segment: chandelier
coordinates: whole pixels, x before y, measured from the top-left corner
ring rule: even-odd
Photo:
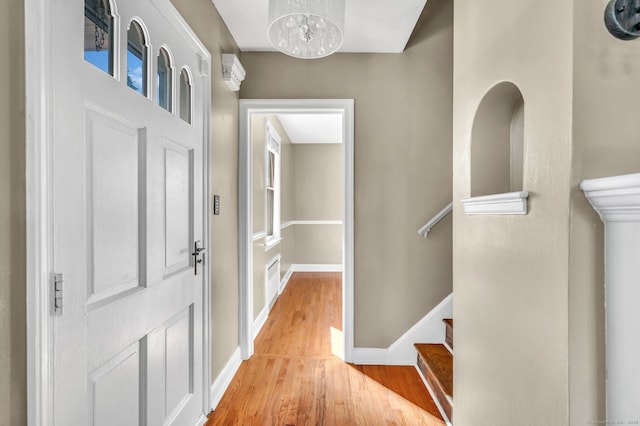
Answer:
[[[297,58],[310,59],[325,57],[335,52],[342,46],[343,40],[345,0],[269,0],[269,25],[268,36],[274,47],[283,53]]]

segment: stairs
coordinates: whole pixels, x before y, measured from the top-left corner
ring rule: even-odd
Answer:
[[[447,424],[452,424],[453,412],[453,354],[449,351],[453,349],[453,319],[444,319],[445,327],[445,340],[446,346],[443,344],[414,344],[418,354],[417,359],[417,367],[422,372],[428,388],[434,400],[438,404],[440,409],[446,417]]]

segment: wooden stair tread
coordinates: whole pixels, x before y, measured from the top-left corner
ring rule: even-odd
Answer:
[[[452,400],[453,396],[453,356],[442,344],[414,344],[418,354],[437,380],[443,391],[448,399]]]
[[[452,327],[453,327],[453,322],[454,320],[450,318],[447,318],[443,319],[443,321],[444,322],[448,325]]]

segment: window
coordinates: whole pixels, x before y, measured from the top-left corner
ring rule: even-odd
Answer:
[[[138,21],[132,20],[127,35],[127,85],[134,90],[147,97],[147,42],[144,31]]]
[[[165,48],[160,48],[157,60],[157,100],[158,104],[167,111],[172,112],[172,95],[173,77],[171,59],[170,55]]]
[[[114,21],[110,5],[109,0],[85,0],[84,37],[84,59],[95,66],[107,73],[113,76],[113,37],[114,33],[113,29]]]
[[[182,68],[180,75],[180,115],[181,119],[188,123],[191,123],[191,92],[192,88],[191,81],[189,73],[186,68]]]
[[[266,216],[266,246],[268,248],[276,244],[280,241],[280,148],[281,138],[269,121],[267,121],[266,129],[265,148],[265,175],[265,182],[266,192],[265,196]]]

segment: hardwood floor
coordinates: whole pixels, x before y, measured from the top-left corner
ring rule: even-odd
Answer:
[[[414,367],[380,366],[360,366],[347,364],[332,353],[342,351],[338,345],[341,326],[341,273],[295,273],[272,310],[266,323],[255,342],[255,354],[250,360],[243,363],[215,411],[210,414],[207,426],[224,425],[445,425]]]

